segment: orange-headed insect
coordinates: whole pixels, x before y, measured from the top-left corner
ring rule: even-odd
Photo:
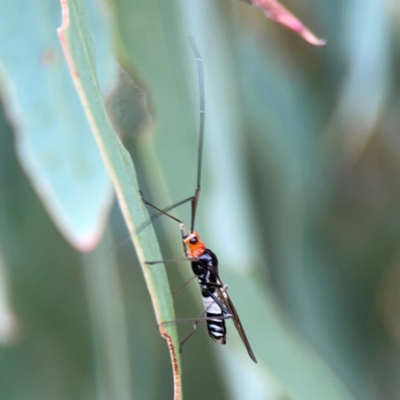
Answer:
[[[219,276],[217,256],[200,240],[198,233],[194,231],[194,227],[196,212],[200,191],[202,156],[204,133],[204,122],[205,112],[204,89],[203,63],[195,42],[191,39],[191,45],[196,58],[198,70],[200,94],[200,127],[197,172],[197,184],[194,195],[163,209],[157,207],[146,200],[141,192],[143,203],[158,211],[151,217],[150,224],[161,215],[165,215],[179,223],[186,257],[178,259],[154,261],[147,262],[148,265],[186,260],[191,261],[192,270],[196,277],[200,286],[204,310],[201,316],[195,320],[195,329],[189,336],[185,338],[181,345],[192,335],[203,322],[207,322],[208,332],[212,339],[220,344],[226,344],[226,329],[225,320],[231,318],[252,360],[257,362],[246,335],[237,312],[227,292],[227,285],[223,284]],[[191,224],[189,233],[186,233],[183,222],[169,213],[172,209],[191,201]],[[147,223],[138,230],[144,229]]]

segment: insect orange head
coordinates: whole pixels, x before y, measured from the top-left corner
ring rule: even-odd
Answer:
[[[188,256],[196,258],[201,256],[204,252],[206,248],[203,242],[202,243],[199,236],[196,232],[192,232],[184,238],[184,242],[188,249]]]

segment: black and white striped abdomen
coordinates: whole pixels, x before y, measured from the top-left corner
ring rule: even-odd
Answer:
[[[224,316],[220,307],[211,297],[207,297],[203,296],[202,299],[206,311],[207,321],[207,326],[210,337],[215,341],[220,344],[226,344],[226,331],[225,320],[221,318]]]

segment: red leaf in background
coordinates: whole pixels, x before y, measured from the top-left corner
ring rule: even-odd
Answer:
[[[276,0],[243,0],[243,1],[251,4],[255,7],[263,11],[266,16],[272,20],[277,22],[285,26],[296,33],[305,40],[311,44],[317,46],[322,46],[326,44],[326,40],[316,37],[304,24],[285,8]]]

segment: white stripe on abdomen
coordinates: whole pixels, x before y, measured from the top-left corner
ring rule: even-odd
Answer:
[[[205,309],[208,313],[215,314],[222,314],[222,311],[218,304],[210,297],[203,297],[202,295],[203,306],[204,304]]]

